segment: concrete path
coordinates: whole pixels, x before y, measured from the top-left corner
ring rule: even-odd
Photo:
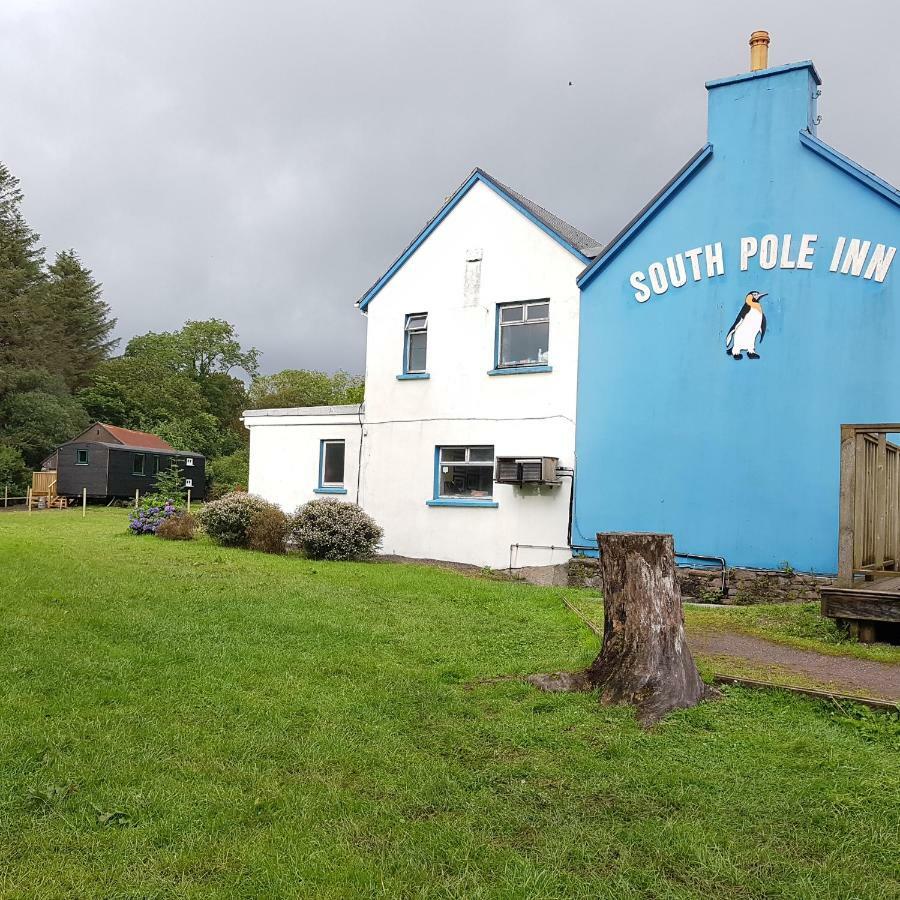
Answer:
[[[887,663],[824,654],[798,649],[751,636],[728,631],[707,630],[688,632],[688,641],[692,652],[698,656],[716,659],[743,661],[762,667],[770,666],[796,673],[820,686],[839,692],[863,693],[873,697],[900,702],[900,666]]]

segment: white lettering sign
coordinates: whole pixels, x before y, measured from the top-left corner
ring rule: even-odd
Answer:
[[[648,265],[645,271],[636,271],[631,274],[629,282],[639,303],[645,303],[653,294],[663,295],[671,288],[682,288],[690,279],[695,282],[724,275],[726,271],[726,256],[723,242],[719,241],[679,252]],[[751,235],[743,236],[738,241],[737,250],[740,270],[746,272],[754,265],[766,271],[778,268],[785,270],[813,270],[818,234],[803,233],[797,241],[791,233],[780,235],[771,233],[759,237]],[[838,236],[827,271],[883,283],[890,269],[898,248],[855,237]]]

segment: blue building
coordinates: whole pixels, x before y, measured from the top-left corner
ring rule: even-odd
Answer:
[[[816,134],[820,78],[812,62],[806,61],[708,82],[708,142],[581,274],[580,333],[573,544],[593,545],[597,531],[657,531],[673,533],[678,552],[722,556],[729,565],[833,573],[838,569],[840,425],[900,421],[900,263],[894,258],[900,242],[900,192],[821,141]]]

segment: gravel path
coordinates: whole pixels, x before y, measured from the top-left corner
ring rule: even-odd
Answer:
[[[874,697],[900,701],[900,666],[887,663],[823,654],[794,648],[755,637],[728,631],[708,631],[689,632],[688,641],[693,654],[708,657],[726,657],[758,664],[774,666],[800,674],[822,686],[836,690],[862,692]]]

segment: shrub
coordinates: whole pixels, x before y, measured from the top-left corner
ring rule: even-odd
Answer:
[[[136,535],[149,534],[155,534],[159,526],[169,518],[178,514],[178,508],[171,499],[162,502],[151,500],[146,500],[137,508],[132,510],[129,516],[128,530]]]
[[[208,494],[209,499],[218,499],[228,493],[245,491],[249,476],[249,448],[243,448],[230,455],[216,458],[209,461],[207,467]]]
[[[355,560],[370,558],[380,546],[383,530],[357,505],[328,498],[311,501],[299,508],[291,522],[291,537],[310,558],[332,560]]]
[[[249,549],[270,553],[285,553],[285,542],[289,527],[289,520],[279,507],[268,505],[256,511],[252,515],[247,535],[247,545]]]
[[[170,540],[192,540],[197,526],[196,519],[190,514],[184,511],[176,511],[176,513],[164,519],[157,527],[155,532],[158,537]]]
[[[225,546],[248,547],[249,532],[254,514],[266,509],[276,508],[258,496],[241,492],[233,492],[205,505],[199,515],[199,522],[209,536],[216,542]]]

